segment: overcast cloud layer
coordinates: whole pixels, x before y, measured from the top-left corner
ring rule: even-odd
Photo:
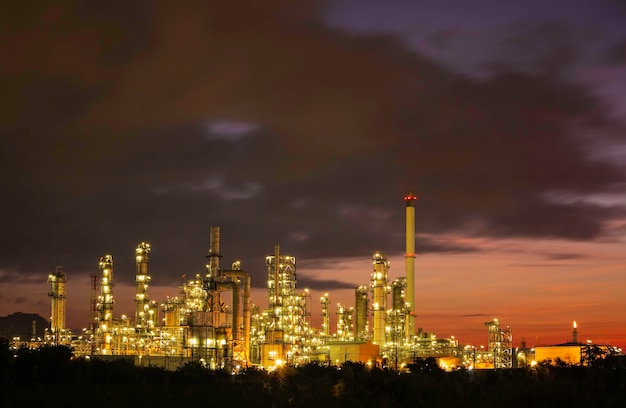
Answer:
[[[624,124],[611,115],[611,98],[603,99],[596,82],[579,80],[581,69],[624,69],[626,32],[594,43],[594,54],[582,54],[580,31],[566,20],[518,22],[493,29],[502,37],[465,36],[455,27],[444,27],[420,41],[379,31],[341,29],[339,16],[328,26],[329,5],[310,1],[271,1],[213,5],[208,2],[9,2],[0,13],[0,67],[1,203],[0,283],[30,282],[58,265],[75,274],[96,273],[99,256],[113,253],[117,279],[132,282],[134,247],[143,240],[153,244],[151,274],[160,285],[177,284],[182,274],[202,273],[211,226],[221,226],[223,262],[241,259],[257,287],[264,287],[264,258],[277,245],[302,261],[369,256],[376,250],[400,254],[404,249],[404,192],[417,191],[418,252],[476,252],[480,248],[432,238],[444,233],[486,238],[554,238],[578,241],[617,241],[623,237],[625,171]],[[481,47],[491,50],[463,69],[458,47]],[[311,287],[349,288],[338,270],[336,279],[320,283],[308,278]]]

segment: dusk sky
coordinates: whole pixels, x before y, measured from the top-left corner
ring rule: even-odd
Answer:
[[[279,244],[283,253],[297,257],[298,288],[312,290],[314,327],[320,324],[319,296],[329,291],[334,322],[335,303],[354,306],[354,287],[369,284],[374,251],[386,252],[391,260],[390,279],[404,275],[405,192],[416,192],[416,325],[441,337],[455,336],[464,344],[487,344],[486,321],[496,318],[512,328],[514,347],[524,338],[529,346],[570,341],[572,321],[577,320],[580,339],[626,347],[626,2],[615,0],[384,0],[280,0],[224,2],[136,1],[9,1],[0,6],[0,155],[1,174],[0,317],[20,310],[50,317],[47,276],[58,264],[67,272],[68,325],[75,329],[88,325],[89,275],[97,273],[99,256],[113,254],[115,315],[134,314],[134,249],[143,240],[152,245],[150,298],[160,301],[176,294],[182,276],[204,273],[210,226],[221,226],[223,267],[238,259],[252,276],[253,304],[267,306],[265,257]]]

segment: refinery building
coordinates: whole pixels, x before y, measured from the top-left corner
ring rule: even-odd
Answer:
[[[354,288],[354,305],[337,304],[333,311],[330,294],[324,294],[320,299],[322,323],[320,328],[311,326],[312,301],[309,289],[297,287],[296,256],[281,253],[278,244],[265,260],[267,271],[267,304],[254,306],[251,302],[251,278],[238,260],[224,266],[220,244],[220,227],[211,227],[205,273],[185,278],[176,295],[160,302],[150,299],[149,288],[151,277],[149,273],[150,244],[143,242],[136,247],[136,284],[134,316],[115,316],[114,277],[113,255],[106,254],[99,259],[99,273],[91,276],[90,325],[81,333],[73,333],[65,327],[66,277],[62,267],[57,267],[49,277],[51,305],[50,327],[44,342],[72,345],[76,355],[92,358],[131,358],[139,365],[157,365],[175,369],[190,361],[198,362],[212,369],[234,370],[254,366],[271,369],[284,364],[296,365],[315,363],[334,365],[349,361],[361,362],[368,365],[401,369],[418,358],[435,357],[442,366],[450,368],[508,368],[514,366],[511,329],[501,327],[497,319],[486,323],[488,346],[485,350],[460,345],[456,339],[439,338],[416,327],[415,274],[415,195],[408,192],[404,198],[406,217],[405,275],[390,281],[388,256],[381,252],[373,252],[370,280]],[[331,317],[334,313],[336,324],[331,328]]]

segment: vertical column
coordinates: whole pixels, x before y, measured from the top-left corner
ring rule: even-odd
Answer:
[[[135,326],[140,334],[145,334],[148,329],[154,327],[154,320],[150,318],[149,309],[150,309],[148,296],[147,292],[149,283],[151,278],[148,274],[148,266],[150,250],[150,245],[144,242],[141,242],[136,249],[136,295],[135,300],[136,304],[135,319]]]
[[[358,341],[367,338],[367,333],[369,329],[367,322],[368,318],[368,309],[369,303],[368,290],[367,286],[360,286],[355,289],[355,307],[356,311],[355,318],[355,337]]]
[[[112,291],[113,282],[112,278],[113,272],[113,264],[112,255],[106,255],[100,258],[99,266],[101,271],[101,294],[99,298],[99,326],[102,337],[102,354],[111,354],[111,348],[112,317],[114,301]]]
[[[51,310],[50,323],[52,332],[56,338],[65,327],[66,307],[66,275],[63,270],[63,266],[56,266],[54,272],[48,276],[48,282],[51,286],[51,290],[49,294],[51,298]]]
[[[388,273],[389,263],[386,255],[377,252],[373,256],[373,271],[371,280],[371,284],[373,292],[373,343],[384,346],[386,342],[386,323],[388,280]]]
[[[408,332],[412,336],[415,332],[415,260],[416,256],[415,249],[415,202],[418,198],[412,192],[408,192],[404,198],[406,205],[406,248],[405,257],[406,279],[407,290],[406,291],[406,302],[408,306],[409,319],[408,320]]]
[[[330,322],[329,305],[330,301],[328,293],[325,293],[320,299],[321,306],[322,310],[322,335],[326,337],[330,337]]]

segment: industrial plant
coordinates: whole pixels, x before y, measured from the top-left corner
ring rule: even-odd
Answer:
[[[191,277],[185,276],[176,296],[168,297],[160,303],[149,298],[149,286],[151,278],[149,271],[151,245],[142,241],[136,248],[136,287],[134,316],[115,315],[114,278],[114,263],[112,254],[105,254],[99,260],[99,274],[91,275],[90,324],[80,333],[73,333],[65,327],[66,294],[65,289],[67,277],[60,265],[49,276],[51,305],[50,326],[43,342],[72,345],[75,355],[102,359],[131,358],[139,365],[156,365],[174,369],[190,361],[198,362],[211,369],[236,370],[253,366],[271,370],[282,365],[301,365],[311,363],[338,365],[348,361],[359,362],[372,366],[403,369],[418,358],[434,357],[444,369],[509,368],[514,366],[512,335],[510,327],[502,327],[496,318],[485,323],[488,345],[487,349],[461,345],[455,338],[441,338],[416,327],[415,270],[415,195],[410,192],[404,198],[406,213],[405,275],[390,281],[388,256],[380,252],[373,253],[370,280],[354,288],[354,305],[336,304],[336,309],[331,311],[331,296],[327,293],[320,298],[322,324],[319,329],[311,326],[312,301],[309,289],[298,289],[296,257],[282,253],[279,244],[265,260],[267,271],[267,304],[262,306],[251,304],[251,279],[238,260],[227,267],[221,263],[220,227],[211,227],[205,272]],[[331,316],[335,312],[336,327],[331,327]]]

